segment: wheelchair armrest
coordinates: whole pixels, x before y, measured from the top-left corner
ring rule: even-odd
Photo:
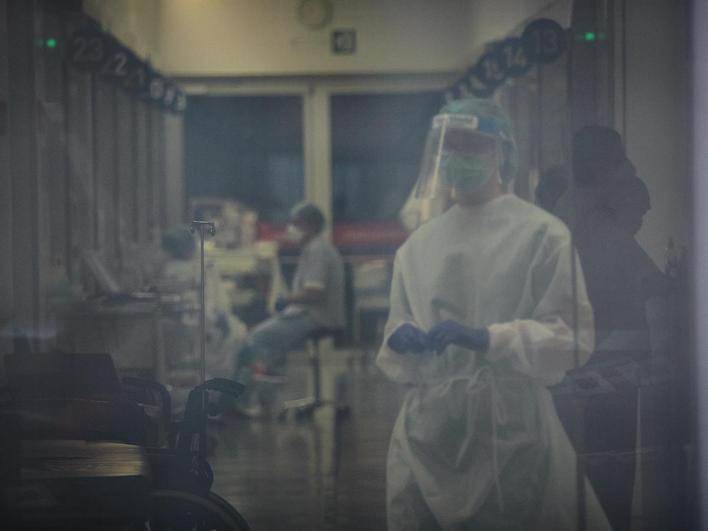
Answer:
[[[244,390],[245,386],[242,384],[232,380],[224,378],[213,378],[201,384],[195,388],[195,391],[200,391],[209,390],[216,391],[230,395],[235,398],[239,396]]]
[[[178,432],[191,433],[197,433],[201,428],[202,421],[206,421],[207,415],[218,412],[219,407],[211,408],[205,396],[207,391],[215,391],[228,394],[234,397],[238,397],[246,387],[242,384],[225,378],[213,378],[193,388],[189,393],[183,419],[176,428]]]
[[[131,393],[137,392],[141,393],[141,401],[147,402],[150,401],[154,404],[160,405],[163,413],[165,425],[169,426],[171,422],[171,396],[165,387],[160,383],[150,380],[133,377],[123,377],[122,382],[124,391]]]

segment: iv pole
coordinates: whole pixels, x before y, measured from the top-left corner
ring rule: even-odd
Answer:
[[[215,226],[213,222],[193,220],[191,226],[191,232],[199,232],[200,244],[200,274],[201,278],[200,287],[200,379],[200,383],[204,384],[206,380],[206,326],[205,303],[205,289],[206,277],[205,273],[204,242],[207,234],[213,236],[215,233]]]

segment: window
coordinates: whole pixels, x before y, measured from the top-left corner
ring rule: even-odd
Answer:
[[[186,172],[188,197],[216,197],[236,200],[257,211],[261,221],[276,223],[287,222],[292,206],[304,197],[303,137],[302,100],[296,96],[200,96],[190,97],[186,118]]]
[[[420,160],[431,118],[435,115],[442,103],[439,93],[334,95],[331,101],[333,205],[334,222],[346,223],[391,221],[396,219],[417,178]]]

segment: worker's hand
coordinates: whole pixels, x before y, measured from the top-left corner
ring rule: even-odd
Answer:
[[[399,353],[421,353],[431,348],[426,333],[411,324],[407,323],[397,328],[387,341],[388,346],[393,350]]]
[[[289,304],[286,298],[282,296],[279,296],[276,301],[274,307],[275,311],[278,313],[282,312],[288,305]]]
[[[439,354],[443,352],[447,346],[451,344],[477,351],[484,352],[488,351],[490,339],[488,328],[470,328],[452,320],[447,320],[433,327],[428,334],[428,339],[433,349]]]

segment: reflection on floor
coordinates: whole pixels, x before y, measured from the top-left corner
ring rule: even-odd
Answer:
[[[337,351],[323,356],[323,394],[325,399],[334,398],[335,382],[341,388],[343,374],[349,374],[349,396],[352,407],[350,415],[338,419],[332,406],[324,406],[309,420],[261,420],[229,419],[210,428],[217,444],[211,461],[215,474],[214,491],[233,503],[249,522],[253,530],[301,529],[306,530],[385,530],[385,462],[390,434],[400,404],[401,389],[384,379],[371,363],[362,363],[359,353]],[[297,354],[290,358],[287,383],[278,391],[278,401],[303,396],[310,387],[309,367],[305,355]]]

